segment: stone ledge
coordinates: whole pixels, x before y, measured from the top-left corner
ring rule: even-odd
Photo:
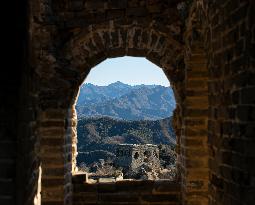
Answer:
[[[103,183],[98,183],[92,184],[86,183],[86,173],[78,173],[73,176],[73,200],[74,204],[82,204],[99,203],[108,204],[115,203],[122,204],[120,203],[149,204],[159,203],[166,204],[180,204],[180,198],[181,188],[180,183],[175,181],[163,180],[146,180],[122,181]],[[86,200],[87,196],[91,200]]]

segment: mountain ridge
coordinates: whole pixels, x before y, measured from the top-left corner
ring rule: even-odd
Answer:
[[[175,101],[173,92],[170,87],[166,87],[159,85],[134,85],[134,86],[125,84],[119,81],[110,84],[107,86],[101,86],[90,84],[83,84],[80,89],[80,94],[76,106],[79,118],[90,116],[107,116],[112,117],[117,119],[140,120],[157,120],[172,116],[172,113],[175,107]]]
[[[162,144],[172,146],[176,144],[176,137],[174,131],[172,127],[172,118],[167,118],[159,120],[139,120],[135,121],[125,120],[117,120],[110,117],[89,117],[87,118],[83,118],[78,120],[77,130],[78,146],[78,156],[77,160],[78,164],[83,162],[87,164],[97,161],[100,159],[114,158],[114,152],[116,145],[121,143],[136,144],[154,144],[158,145]],[[92,153],[97,153],[96,156]]]

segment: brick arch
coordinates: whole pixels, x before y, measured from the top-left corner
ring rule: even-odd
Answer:
[[[177,68],[175,67],[176,59],[183,57],[182,44],[171,38],[162,34],[154,29],[139,27],[141,26],[134,26],[127,28],[116,28],[108,29],[110,28],[90,31],[85,38],[83,32],[71,39],[64,49],[68,60],[71,64],[69,66],[81,73],[80,77],[82,81],[90,69],[107,58],[126,56],[144,57],[166,71],[167,70],[172,71]]]
[[[84,35],[84,31],[82,31],[71,39],[65,46],[63,50],[69,63],[68,66],[72,68],[79,74],[79,83],[81,84],[84,80],[92,67],[100,63],[107,58],[127,56],[144,57],[161,68],[171,83],[175,91],[176,98],[180,100],[179,94],[175,86],[180,78],[182,78],[183,73],[179,70],[183,69],[176,63],[177,59],[183,60],[182,47],[183,47],[181,43],[153,29],[147,28],[147,29],[140,26],[131,26],[127,28],[125,27],[110,28],[112,29],[106,28],[90,31],[87,35]],[[76,91],[72,95],[77,96]]]
[[[85,78],[91,68],[106,58],[124,56],[124,55],[145,57],[162,68],[172,83],[178,79],[183,78],[183,73],[180,69],[176,59],[183,61],[182,25],[180,21],[180,17],[176,8],[179,1],[156,0],[152,1],[109,1],[108,2],[91,0],[74,2],[68,0],[63,2],[52,2],[50,9],[46,6],[47,15],[52,16],[54,20],[53,26],[46,26],[50,19],[44,19],[43,14],[38,14],[38,18],[39,22],[46,21],[46,24],[40,32],[44,33],[46,37],[45,41],[49,40],[51,45],[50,49],[57,52],[55,53],[42,49],[44,55],[40,63],[46,67],[51,67],[50,77],[52,81],[58,82],[55,85],[48,83],[48,79],[44,79],[40,76],[38,80],[44,82],[40,94],[43,103],[39,106],[43,108],[50,106],[54,107],[50,101],[47,103],[45,97],[50,91],[52,96],[64,97],[58,92],[60,87],[65,89],[65,102],[58,102],[57,106],[68,107],[73,98],[77,92],[77,88]],[[51,65],[46,63],[52,60]],[[86,46],[85,50],[80,48]],[[43,35],[38,32],[38,36]]]
[[[108,21],[101,23],[92,23],[86,26],[75,23],[71,25],[70,21],[66,20],[65,24],[69,26],[63,27],[46,29],[46,37],[51,36],[51,43],[48,49],[42,51],[41,62],[37,69],[38,74],[39,90],[38,94],[40,111],[38,112],[40,121],[39,128],[39,135],[41,139],[40,156],[42,163],[42,202],[69,204],[72,197],[72,172],[75,172],[77,143],[76,134],[76,121],[75,101],[80,86],[92,67],[101,62],[107,58],[125,56],[124,55],[145,57],[150,61],[161,67],[172,84],[175,92],[177,103],[182,100],[182,82],[184,77],[183,66],[183,44],[174,33],[163,24],[147,16],[142,19],[135,16],[136,17]],[[150,18],[149,23],[143,23],[146,18]],[[168,23],[171,25],[172,21]]]
[[[164,35],[152,29],[146,29],[136,26],[122,30],[122,36],[121,33],[121,28],[109,30],[110,29],[102,29],[91,32],[86,35],[81,31],[67,42],[64,47],[58,50],[58,54],[55,59],[51,59],[55,65],[50,79],[44,79],[43,88],[39,94],[40,102],[42,102],[41,123],[40,135],[43,136],[41,141],[42,177],[42,202],[51,202],[64,200],[67,204],[71,199],[71,180],[72,174],[76,169],[76,158],[77,152],[76,121],[75,101],[80,86],[92,67],[109,57],[118,57],[127,55],[145,57],[157,65],[162,68],[168,78],[172,82],[175,93],[175,95],[179,96],[178,81],[182,73],[176,62],[178,58],[182,59],[183,57],[181,44],[171,38]],[[56,163],[45,154],[48,152],[55,152],[54,149],[57,149],[57,153],[61,160]],[[62,191],[51,192],[57,184],[65,184]],[[123,37],[126,33],[126,42]],[[178,103],[180,97],[176,97]],[[64,88],[63,92],[59,90]]]
[[[139,25],[126,27],[118,27],[101,25],[98,30],[90,30],[89,33],[84,33],[88,30],[82,30],[70,39],[63,49],[69,63],[68,65],[79,73],[80,73],[79,80],[79,84],[81,84],[89,73],[91,68],[108,58],[116,57],[129,56],[144,57],[161,68],[171,83],[175,94],[177,106],[179,106],[181,98],[180,95],[180,90],[177,86],[181,77],[183,74],[179,69],[183,69],[177,65],[177,59],[182,60],[183,56],[182,51],[182,44],[171,37],[163,33],[150,28],[145,28]],[[72,157],[74,166],[72,170],[75,170],[76,158],[76,133],[73,133],[73,157]],[[74,106],[79,87],[78,85],[70,98],[72,100],[70,104]],[[73,108],[73,113],[75,113],[75,109]]]
[[[92,67],[108,58],[116,57],[129,56],[143,57],[162,68],[165,74],[171,82],[178,104],[180,99],[179,95],[179,91],[176,87],[176,78],[180,78],[178,70],[181,68],[176,67],[176,59],[181,58],[183,56],[181,52],[182,45],[178,42],[170,38],[170,39],[156,31],[151,29],[145,29],[138,26],[124,29],[122,28],[107,30],[102,29],[90,32],[84,40],[84,35],[83,31],[72,39],[69,42],[64,49],[71,52],[66,53],[69,62],[70,62],[69,66],[81,73],[80,78],[80,82],[83,82]],[[74,92],[72,104],[74,104],[78,92]],[[77,142],[74,138],[74,150]],[[73,156],[74,165],[76,156],[74,154]]]

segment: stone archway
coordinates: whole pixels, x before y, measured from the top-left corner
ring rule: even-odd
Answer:
[[[176,114],[177,120],[177,128],[179,134],[178,147],[180,173],[183,185],[183,192],[184,202],[193,203],[187,199],[190,192],[186,190],[200,185],[201,180],[197,179],[188,181],[188,172],[192,171],[188,165],[187,157],[192,154],[187,147],[193,145],[186,137],[187,130],[185,126],[189,116],[200,114],[202,118],[207,118],[200,110],[184,109],[189,99],[184,97],[189,91],[189,76],[185,75],[184,54],[184,44],[181,39],[181,24],[177,17],[177,8],[164,8],[166,1],[152,3],[153,6],[147,5],[140,6],[139,13],[137,9],[126,7],[123,16],[118,14],[111,10],[115,14],[110,19],[106,19],[102,22],[95,17],[95,13],[89,11],[95,3],[89,1],[85,6],[90,16],[77,18],[76,9],[67,7],[56,12],[58,20],[52,24],[37,24],[35,30],[37,35],[34,40],[40,40],[41,46],[35,49],[39,59],[37,69],[39,107],[38,112],[39,126],[38,131],[40,138],[40,156],[42,163],[42,203],[70,204],[72,199],[72,174],[75,170],[76,148],[76,115],[74,106],[79,87],[93,66],[108,58],[126,56],[124,55],[145,57],[152,62],[161,67],[172,84],[178,107]],[[101,11],[97,4],[96,8],[97,15],[110,15],[104,4]],[[205,195],[203,191],[193,194],[198,196]],[[62,16],[62,12],[67,12],[66,8],[70,15]],[[140,13],[145,7],[146,12],[140,17]],[[158,12],[154,13],[159,8],[163,13]],[[195,154],[202,150],[196,150]],[[196,96],[193,92],[192,97]],[[164,21],[168,23],[163,25]]]
[[[47,117],[46,122],[46,131],[42,134],[46,137],[45,132],[49,134],[49,140],[42,139],[41,155],[43,172],[42,177],[42,201],[53,201],[57,200],[64,199],[68,204],[68,196],[71,197],[71,178],[72,172],[75,172],[77,143],[76,136],[76,122],[75,101],[80,85],[88,74],[92,66],[99,63],[108,57],[114,57],[127,55],[140,56],[145,57],[161,67],[163,67],[168,78],[179,79],[175,74],[174,64],[169,59],[173,58],[174,54],[180,54],[181,50],[179,46],[175,48],[177,49],[173,51],[169,48],[173,48],[166,38],[151,31],[145,33],[145,31],[138,31],[139,36],[134,28],[135,35],[131,35],[129,41],[134,43],[125,43],[120,35],[120,30],[114,28],[111,32],[105,31],[99,35],[97,31],[90,37],[83,41],[78,38],[71,39],[67,45],[62,51],[65,57],[64,63],[62,68],[55,67],[55,70],[60,71],[54,76],[58,76],[58,80],[62,81],[61,78],[67,70],[74,73],[80,73],[80,76],[74,75],[71,77],[69,74],[67,82],[71,84],[70,89],[66,90],[65,95],[59,98],[60,89],[53,90],[52,97],[49,103],[53,105],[62,98],[64,104],[62,108],[50,109],[46,108],[42,115]],[[47,156],[45,156],[45,152],[51,152],[58,146],[65,148],[61,151],[60,149],[58,154],[62,159],[59,164],[55,163],[56,159],[52,161],[50,165],[44,162],[49,161]],[[178,95],[179,91],[175,85],[176,81],[171,81],[177,97]],[[54,189],[57,184],[64,184],[63,190],[58,190]],[[119,37],[111,40],[113,41],[108,41],[114,33]],[[101,36],[108,35],[108,39],[104,41]],[[114,48],[109,47],[114,44],[118,46]],[[123,32],[128,34],[132,31]],[[54,193],[50,190],[53,187]],[[49,128],[51,124],[54,128]],[[44,184],[49,184],[49,186],[44,186]],[[180,97],[177,98],[177,103]],[[46,146],[46,151],[43,150]],[[52,148],[48,148],[50,145]]]
[[[63,49],[63,53],[65,53],[67,61],[70,62],[69,67],[78,72],[80,72],[80,83],[82,83],[93,66],[100,63],[107,58],[127,56],[134,56],[145,57],[150,61],[162,68],[168,78],[172,83],[173,89],[177,98],[177,106],[179,106],[180,97],[177,88],[178,81],[176,79],[180,78],[177,68],[174,68],[177,58],[182,59],[181,44],[171,38],[170,39],[151,28],[144,28],[138,25],[124,26],[118,26],[115,28],[113,24],[109,22],[110,25],[100,25],[98,30],[92,30],[84,36],[84,31],[80,32],[69,41]],[[73,98],[74,100],[78,92],[75,92]],[[73,141],[76,143],[75,136]],[[76,150],[75,145],[72,149]],[[73,156],[73,160],[75,160],[75,156]]]

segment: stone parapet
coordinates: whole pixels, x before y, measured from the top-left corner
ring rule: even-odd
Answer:
[[[99,204],[103,204],[107,205],[112,204],[133,204],[135,205],[144,204],[148,205],[153,204],[163,204],[180,205],[180,184],[176,182],[172,182],[167,180],[158,180],[154,181],[150,180],[138,181],[127,181],[125,180],[116,182],[108,183],[101,183],[89,184],[84,182],[86,177],[84,173],[84,175],[79,174],[73,176],[73,204],[76,205]]]

